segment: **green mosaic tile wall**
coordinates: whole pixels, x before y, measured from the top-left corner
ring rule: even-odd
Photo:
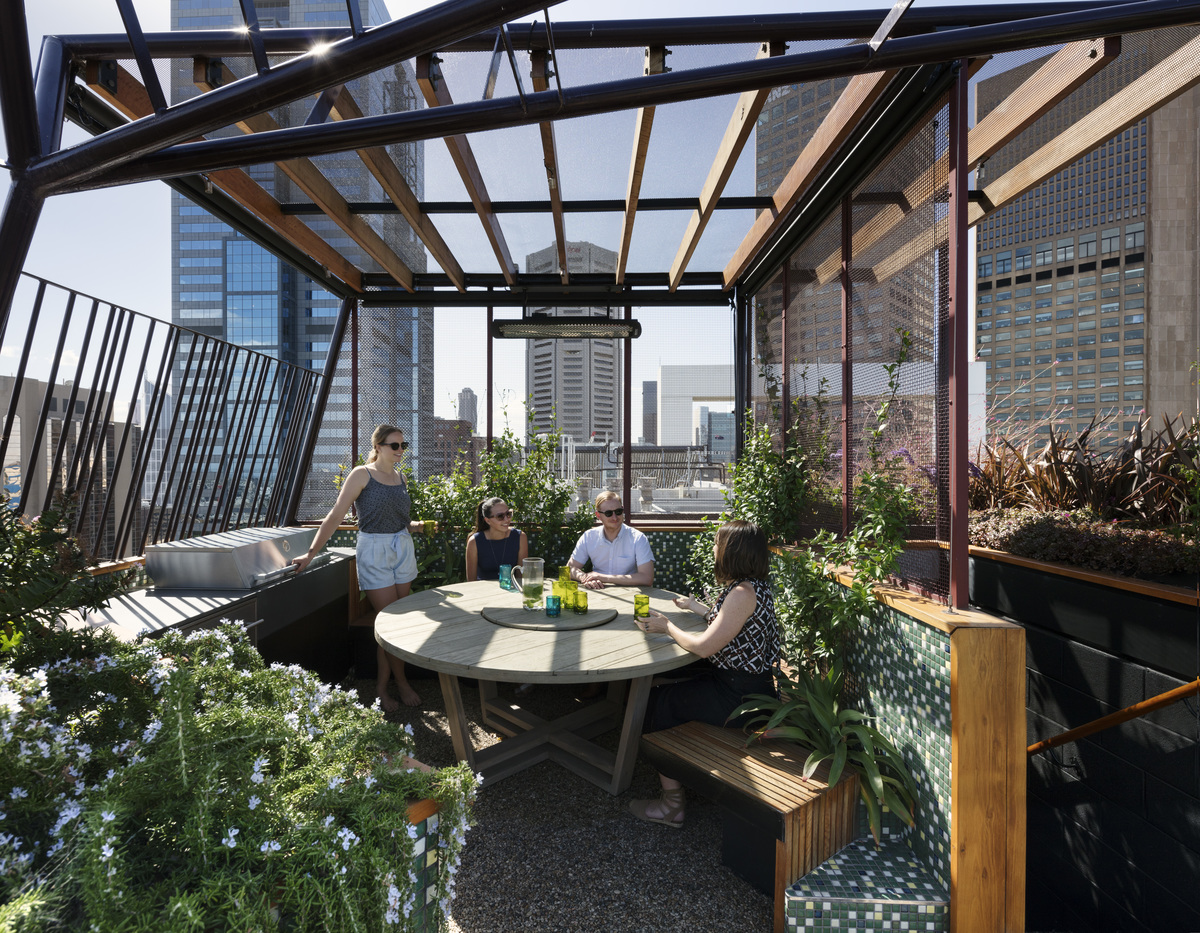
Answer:
[[[439,847],[438,827],[439,823],[439,814],[434,814],[415,826],[417,835],[414,844],[411,872],[416,879],[416,896],[411,915],[414,929],[434,933],[439,930],[441,922],[441,910],[437,900],[436,884]]]
[[[655,559],[655,587],[681,594],[687,594],[688,560],[689,550],[697,532],[661,531],[652,531],[647,534]]]
[[[907,838],[914,855],[924,863],[943,886],[949,887],[951,797],[950,636],[887,607],[881,606],[851,650],[847,665],[858,697],[853,701],[878,719],[877,726],[895,742],[916,778],[920,794],[915,829]],[[891,836],[904,835],[894,817],[884,828]]]
[[[785,915],[788,931],[827,931],[853,929],[900,931],[945,931],[949,929],[949,903],[946,889],[938,883],[904,840],[893,840],[876,849],[872,839],[866,838],[853,843],[788,888]]]

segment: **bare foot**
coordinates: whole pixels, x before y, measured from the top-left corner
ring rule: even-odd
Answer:
[[[399,708],[399,703],[391,697],[385,684],[383,688],[378,690],[377,695],[380,701],[381,708],[386,712],[396,712]]]
[[[646,814],[649,818],[660,820],[665,819],[672,808],[660,798],[648,802],[646,808]],[[678,810],[672,818],[670,822],[682,823],[684,819],[684,810]]]
[[[407,683],[402,682],[398,684],[398,688],[401,700],[404,704],[410,707],[416,707],[421,705],[421,698],[411,686]]]

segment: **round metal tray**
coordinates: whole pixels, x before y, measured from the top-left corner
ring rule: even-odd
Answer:
[[[481,610],[483,618],[495,624],[507,627],[539,631],[567,631],[584,629],[602,625],[617,617],[617,610],[609,608],[590,609],[588,613],[579,616],[568,610],[557,617],[548,617],[544,610],[535,611],[511,607],[486,607]]]

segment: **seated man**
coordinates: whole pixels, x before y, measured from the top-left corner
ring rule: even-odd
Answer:
[[[595,515],[601,525],[589,529],[581,535],[568,562],[572,579],[589,589],[601,589],[608,585],[639,586],[652,586],[654,577],[654,559],[648,540],[644,534],[624,524],[624,511],[620,495],[611,491],[603,491],[595,499]],[[583,567],[590,558],[593,568],[592,572],[584,572]]]

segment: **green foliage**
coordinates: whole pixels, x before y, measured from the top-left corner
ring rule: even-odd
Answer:
[[[406,767],[411,735],[347,692],[326,686],[300,667],[265,666],[239,626],[228,626],[129,646],[105,634],[57,632],[24,641],[0,675],[0,719],[5,750],[0,757],[0,899],[7,919],[28,931],[99,929],[109,931],[311,929],[364,930],[415,929],[420,891],[414,871],[415,836],[406,819],[405,800],[433,797],[440,804],[437,892],[445,915],[477,780],[465,765],[430,773]]]
[[[1064,434],[1049,420],[1030,427],[1028,435],[1000,437],[980,447],[977,470],[972,473],[969,492],[970,508],[982,511],[999,508],[1033,509],[1046,512],[1088,510],[1103,518],[1166,526],[1187,522],[1195,486],[1187,478],[1200,469],[1200,420],[1187,424],[1164,416],[1162,428],[1151,430],[1148,420],[1129,433],[1120,446],[1104,453],[1092,448],[1092,439],[1104,423],[1094,421],[1074,439]]]
[[[430,537],[417,536],[418,574],[415,590],[460,582],[464,579],[466,542],[475,529],[477,505],[485,498],[501,497],[515,510],[515,524],[529,536],[530,554],[547,557],[548,565],[570,551],[579,534],[595,521],[589,508],[568,513],[572,497],[571,485],[558,477],[556,468],[559,434],[532,435],[532,409],[527,450],[509,428],[493,439],[492,449],[480,455],[480,484],[473,484],[467,464],[459,462],[449,476],[432,476],[421,482],[408,475],[413,518],[437,520],[439,529]]]
[[[1065,563],[1096,571],[1135,577],[1152,578],[1200,572],[1200,539],[1194,526],[1181,528],[1178,535],[1168,530],[1139,527],[1135,524],[1101,520],[1088,511],[1045,512],[1028,509],[998,509],[970,513],[970,543],[1036,560]]]
[[[801,670],[793,677],[785,675],[779,678],[779,698],[762,695],[752,697],[732,714],[759,713],[747,726],[754,731],[750,740],[783,739],[794,741],[811,750],[805,762],[804,775],[809,778],[822,762],[829,762],[828,782],[835,785],[846,768],[858,775],[861,796],[866,806],[870,828],[877,844],[880,838],[882,804],[911,826],[918,792],[914,779],[898,750],[885,736],[870,724],[871,720],[859,711],[840,707],[843,684],[841,661],[835,659],[824,676]]]
[[[5,557],[0,563],[0,654],[10,650],[28,633],[42,633],[56,626],[61,618],[75,610],[92,610],[101,608],[125,587],[129,574],[123,572],[93,576],[86,572],[89,562],[79,543],[65,531],[73,513],[71,502],[61,503],[29,522],[16,512],[7,493],[0,493],[0,551]]]

